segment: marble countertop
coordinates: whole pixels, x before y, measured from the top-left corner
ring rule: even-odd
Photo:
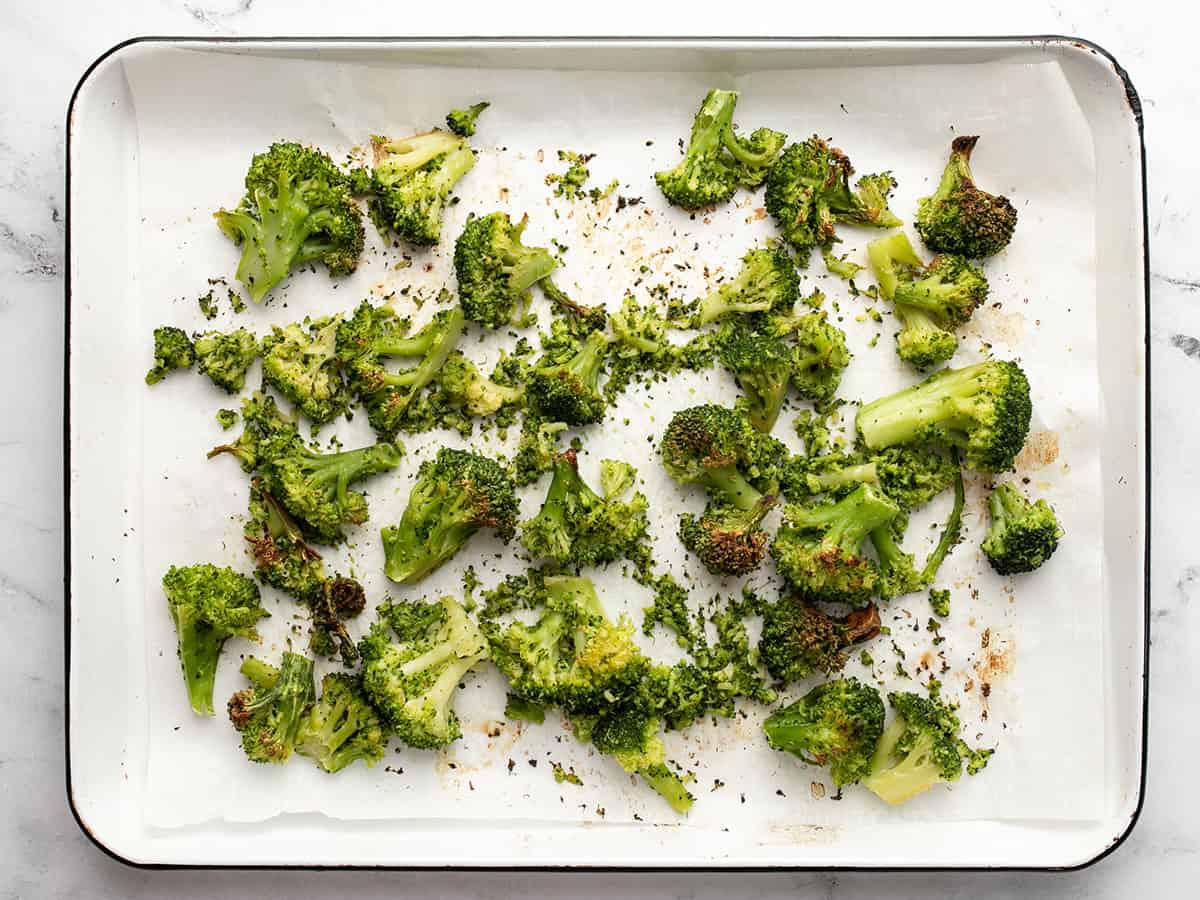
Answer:
[[[0,267],[0,382],[9,385],[0,432],[0,457],[7,475],[0,483],[0,625],[8,646],[0,658],[0,710],[8,724],[0,747],[0,898],[169,896],[174,898],[363,896],[502,897],[621,895],[632,897],[869,897],[884,892],[895,898],[931,896],[1097,898],[1181,896],[1200,873],[1200,788],[1196,787],[1194,755],[1200,732],[1193,710],[1200,666],[1190,632],[1200,631],[1200,557],[1191,535],[1195,499],[1185,486],[1200,484],[1199,428],[1189,407],[1190,379],[1200,379],[1200,268],[1187,224],[1200,197],[1192,144],[1200,111],[1194,38],[1165,0],[1109,7],[1076,0],[1009,0],[1000,11],[961,3],[857,4],[852,20],[836,7],[808,10],[794,3],[769,22],[731,21],[720,3],[650,4],[613,0],[596,9],[562,3],[484,4],[470,13],[343,0],[332,17],[321,0],[235,0],[130,0],[110,5],[63,0],[11,0],[0,8]],[[64,117],[68,98],[85,66],[115,43],[138,34],[679,34],[726,32],[746,34],[1076,34],[1101,44],[1126,67],[1141,95],[1146,123],[1153,288],[1154,473],[1153,670],[1148,793],[1139,825],[1119,851],[1087,871],[1057,875],[887,875],[486,874],[153,872],[128,869],[96,851],[75,825],[66,804],[63,769],[62,561],[61,444]]]

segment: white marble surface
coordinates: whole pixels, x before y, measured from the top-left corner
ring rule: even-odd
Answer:
[[[69,0],[8,0],[0,9],[0,382],[6,385],[0,448],[0,632],[6,637],[0,667],[0,897],[315,897],[328,895],[454,897],[460,896],[797,897],[1073,897],[1186,896],[1200,873],[1200,781],[1196,779],[1197,633],[1200,629],[1200,552],[1194,539],[1196,490],[1200,477],[1192,386],[1200,377],[1200,266],[1188,223],[1200,199],[1194,147],[1200,104],[1195,87],[1200,71],[1185,8],[1162,0],[1134,3],[1042,2],[823,5],[788,3],[768,21],[757,22],[709,3],[651,4],[612,0],[602,5],[562,3],[481,4],[477,11],[412,10],[418,4],[267,0],[131,0],[106,4]],[[61,415],[62,401],[64,118],[69,95],[85,66],[110,46],[134,34],[539,34],[580,34],[989,34],[1074,33],[1102,44],[1124,64],[1141,94],[1146,120],[1152,257],[1155,503],[1150,777],[1145,809],[1133,836],[1111,857],[1085,872],[1059,875],[654,875],[146,872],[124,868],[92,847],[74,824],[65,801],[63,766]]]

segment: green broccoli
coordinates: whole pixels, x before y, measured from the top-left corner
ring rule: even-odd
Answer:
[[[552,173],[547,175],[545,179],[546,184],[553,186],[555,195],[570,200],[574,199],[583,192],[583,186],[590,177],[590,171],[585,165],[593,158],[594,154],[582,154],[571,151],[558,150],[557,155],[559,160],[570,164],[564,173]]]
[[[241,734],[243,750],[250,761],[264,763],[284,763],[296,748],[310,708],[315,698],[312,661],[304,656],[284,651],[280,665],[277,669],[250,656],[243,664],[241,670],[252,686],[234,694],[227,707],[230,720]]]
[[[453,351],[446,360],[437,377],[438,384],[452,404],[473,416],[486,416],[494,414],[503,407],[519,405],[524,399],[523,387],[499,384],[481,374],[471,361],[458,351]]]
[[[819,403],[831,400],[840,383],[842,373],[850,362],[851,355],[846,346],[845,335],[837,326],[830,322],[824,311],[814,311],[801,316],[777,316],[769,320],[769,327],[776,335],[787,335],[793,346],[790,376],[792,385],[804,399]]]
[[[572,335],[577,338],[586,336],[596,331],[603,331],[609,321],[605,308],[601,305],[588,307],[575,301],[559,287],[549,276],[537,282],[543,293],[558,307],[560,311],[574,320],[571,326]]]
[[[1001,472],[1010,468],[1027,435],[1032,411],[1029,383],[1022,369],[1013,362],[992,360],[959,369],[944,369],[915,385],[861,407],[856,418],[857,431],[864,444],[872,450],[906,444],[945,444],[961,449],[968,467],[985,472]]]
[[[233,427],[238,421],[238,413],[232,409],[219,409],[216,415],[216,420],[223,430],[227,430]]]
[[[660,448],[664,467],[672,479],[681,484],[695,483],[703,487],[715,498],[743,510],[752,510],[759,502],[763,492],[772,493],[776,490],[771,468],[774,446],[765,443],[745,418],[736,412],[723,407],[708,404],[681,410],[675,414],[664,433]]]
[[[557,263],[546,248],[525,246],[520,240],[528,221],[527,216],[514,226],[506,213],[497,212],[482,217],[470,216],[455,246],[454,262],[462,310],[468,319],[491,328],[500,328],[523,318],[531,301],[531,286],[547,276],[557,267]]]
[[[364,690],[401,741],[418,749],[438,749],[461,737],[461,728],[453,707],[453,695],[463,677],[489,654],[482,632],[458,602],[448,596],[433,604],[420,601],[385,602],[377,608],[378,619],[361,643]]]
[[[333,673],[326,675],[322,681],[320,698],[312,706],[300,727],[295,752],[313,759],[323,771],[335,773],[360,759],[370,768],[385,756],[388,731],[363,691],[361,676]]]
[[[909,445],[889,448],[871,453],[835,453],[806,457],[793,457],[787,463],[781,485],[785,496],[794,501],[801,501],[822,493],[844,494],[862,484],[869,484],[877,488],[905,513],[921,507],[952,486],[959,470],[951,455],[933,447]]]
[[[251,579],[228,568],[220,568],[211,564],[198,564],[185,567],[172,566],[162,578],[162,585],[177,634],[179,656],[191,707],[197,715],[213,716],[214,680],[221,650],[228,638],[235,636],[257,641],[259,636],[255,626],[258,619],[270,616],[262,607],[258,588]]]
[[[264,448],[270,446],[287,447],[299,439],[294,421],[281,413],[273,397],[258,390],[242,401],[243,432],[235,442],[216,446],[206,454],[209,459],[224,453],[229,453],[237,458],[243,470],[248,473],[255,472]]]
[[[199,335],[196,339],[194,345],[199,371],[209,377],[212,382],[229,393],[238,393],[244,388],[246,372],[258,356],[259,348],[255,336],[242,327],[227,334],[215,331]]]
[[[779,573],[796,589],[813,600],[864,606],[878,589],[880,582],[879,566],[861,553],[861,545],[872,531],[889,523],[899,512],[898,506],[865,483],[840,500],[804,507],[793,503],[786,507],[784,524],[777,532],[770,549]]]
[[[532,409],[545,420],[565,422],[569,425],[583,425],[597,423],[603,419],[608,404],[597,387],[608,346],[608,338],[600,332],[593,332],[568,355],[564,353],[547,353],[530,372],[526,388],[527,399]]]
[[[222,231],[243,249],[236,276],[245,284],[252,299],[257,303],[293,269],[318,260],[325,263],[331,275],[344,275],[355,271],[365,240],[360,210],[351,196],[348,180],[323,152],[294,143],[275,143],[265,152],[254,156],[245,179],[246,193],[236,210],[221,209],[213,215]]]
[[[604,388],[605,397],[611,402],[632,383],[650,384],[661,380],[663,376],[685,371],[703,371],[713,365],[720,332],[704,331],[685,343],[674,344],[667,338],[668,321],[653,308],[640,306],[633,297],[626,297],[620,309],[608,316],[613,338],[607,356],[607,378]]]
[[[950,782],[960,778],[965,763],[969,774],[976,774],[984,768],[993,750],[971,750],[959,736],[961,724],[953,708],[941,701],[909,693],[890,693],[887,698],[897,716],[883,732],[870,766],[870,772],[862,781],[865,787],[889,804],[898,805],[939,783]]]
[[[476,130],[476,121],[481,113],[492,104],[487,101],[482,101],[463,109],[453,109],[446,116],[446,125],[453,133],[462,137],[470,137],[474,135]]]
[[[818,685],[798,700],[771,715],[764,723],[764,731],[772,749],[788,751],[810,765],[829,766],[834,784],[839,787],[856,783],[869,773],[875,749],[883,732],[885,711],[882,699],[876,689],[853,678],[843,678]]]
[[[553,470],[558,456],[558,436],[569,427],[564,422],[548,423],[541,420],[539,416],[527,414],[523,418],[520,436],[517,450],[509,464],[508,470],[515,486],[524,486],[535,482],[543,474]]]
[[[521,525],[521,542],[534,557],[544,557],[575,566],[601,565],[632,554],[647,532],[646,498],[638,491],[628,502],[620,502],[613,494],[602,497],[593,491],[579,475],[576,452],[568,449],[555,461],[554,474],[539,514]]]
[[[747,574],[757,567],[767,552],[768,536],[760,527],[762,520],[776,504],[777,496],[769,495],[762,496],[751,510],[744,510],[732,505],[709,503],[700,517],[684,514],[680,516],[678,535],[681,543],[698,557],[711,574],[738,576]]]
[[[942,618],[948,617],[950,613],[950,606],[951,594],[949,590],[930,589],[929,594],[931,608],[934,614]]]
[[[190,369],[196,359],[196,352],[191,340],[183,330],[170,326],[164,326],[154,329],[154,366],[146,373],[145,380],[147,385],[157,384],[172,371],[179,369]]]
[[[846,662],[846,648],[870,640],[880,634],[880,617],[873,603],[842,618],[831,617],[810,602],[794,596],[784,596],[774,603],[766,605],[763,611],[763,625],[757,651],[771,676],[782,684],[798,681],[815,674],[831,674],[841,670]]]
[[[747,140],[734,131],[732,120],[738,96],[736,91],[710,90],[695,117],[684,158],[673,168],[655,173],[655,180],[669,202],[682,208],[692,210],[727,202],[740,186],[754,188],[763,182],[786,140],[786,135],[764,128],[756,129]]]
[[[349,392],[341,374],[337,352],[337,336],[341,323],[340,316],[290,324],[283,328],[276,327],[262,342],[264,380],[291,401],[316,425],[327,423],[346,412],[350,399]]]
[[[433,246],[440,240],[443,214],[447,199],[457,182],[475,166],[476,158],[466,139],[450,132],[436,130],[402,139],[372,138],[374,164],[371,175],[372,197],[370,203],[371,217],[381,232],[390,231],[403,240],[418,246]]]
[[[761,432],[768,433],[772,430],[787,395],[795,357],[794,348],[778,336],[756,332],[747,327],[735,324],[723,330],[720,343],[720,358],[723,364],[734,376],[742,392],[739,404],[751,424]]]
[[[772,311],[790,315],[799,296],[799,277],[794,264],[786,249],[779,245],[750,250],[743,258],[741,269],[736,277],[719,285],[717,289],[698,301],[696,311],[687,324],[698,328],[732,314],[758,313]]]
[[[968,163],[979,136],[961,136],[953,139],[950,157],[935,194],[919,201],[915,226],[925,244],[936,252],[953,253],[973,260],[993,255],[1004,249],[1011,240],[1017,220],[1016,210],[1006,197],[989,194],[976,186]]]
[[[1064,532],[1052,508],[1043,499],[1032,503],[1011,483],[1001,483],[994,488],[989,498],[991,525],[981,546],[992,567],[998,574],[1007,575],[1030,572],[1037,569],[1053,555]]]
[[[423,462],[399,525],[386,527],[381,532],[386,559],[385,572],[391,580],[404,584],[420,581],[455,555],[481,527],[491,527],[506,542],[514,535],[518,505],[512,481],[494,460],[474,453],[442,447],[434,460]]]
[[[848,258],[848,254],[838,256],[829,249],[823,252],[823,258],[828,272],[847,281],[852,281],[864,267]]]

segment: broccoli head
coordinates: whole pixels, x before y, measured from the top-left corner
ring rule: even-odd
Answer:
[[[681,543],[698,557],[711,574],[738,576],[747,574],[757,567],[767,552],[768,536],[760,527],[762,521],[778,500],[776,494],[763,495],[751,510],[743,510],[731,505],[709,503],[701,517],[685,514],[681,515],[678,534]]]
[[[448,131],[436,130],[402,139],[373,138],[372,198],[370,202],[371,217],[381,231],[390,231],[403,240],[419,246],[433,246],[440,240],[443,214],[448,196],[458,181],[474,167],[476,158],[466,139]]]
[[[865,787],[889,804],[901,804],[938,783],[951,782],[960,777],[965,764],[971,775],[983,770],[993,750],[971,750],[959,736],[961,724],[953,708],[942,701],[910,693],[890,693],[888,699],[896,715],[894,720],[884,731],[873,756],[869,774],[862,780]]]
[[[305,716],[299,731],[296,752],[313,759],[323,771],[334,773],[361,759],[369,768],[381,759],[386,751],[388,731],[363,691],[361,677],[331,672],[322,679],[321,696]]]
[[[773,678],[784,684],[804,679],[814,674],[830,674],[841,670],[846,662],[846,649],[852,645],[872,639],[880,633],[880,619],[875,605],[853,611],[843,618],[831,617],[814,605],[798,597],[786,596],[764,608],[762,630],[757,652]]]
[[[512,482],[501,466],[491,459],[472,452],[442,448],[434,459],[422,463],[400,524],[383,528],[381,533],[386,557],[385,572],[392,581],[409,584],[419,581],[453,557],[481,527],[491,527],[506,542],[515,532],[518,503]]]
[[[771,715],[764,723],[764,730],[771,748],[791,753],[810,765],[829,766],[835,786],[855,784],[869,773],[872,759],[884,727],[885,711],[882,699],[876,689],[853,678],[842,678],[818,685],[798,700]]]
[[[769,326],[776,334],[787,334],[793,345],[790,376],[792,385],[803,398],[818,403],[830,400],[836,392],[843,372],[850,362],[851,355],[847,348],[844,333],[830,321],[824,311],[814,311],[798,317],[790,316],[774,317]]]
[[[470,137],[474,135],[476,130],[476,121],[481,113],[492,104],[487,101],[482,101],[463,109],[453,109],[446,116],[446,125],[453,133],[462,137]]]
[[[277,327],[262,341],[263,359],[263,378],[297,406],[313,423],[324,424],[346,412],[349,402],[349,393],[340,371],[335,342],[341,318],[337,316]]]
[[[919,201],[915,226],[925,244],[934,251],[955,254],[971,259],[979,259],[993,255],[1004,249],[1011,240],[1017,220],[1016,210],[1006,197],[989,194],[976,186],[970,167],[970,157],[979,136],[961,136],[953,139],[950,157],[939,184],[934,194]]]
[[[775,447],[765,442],[741,414],[723,407],[707,404],[681,410],[675,414],[664,433],[660,448],[664,467],[672,479],[682,484],[694,483],[704,487],[713,497],[742,510],[751,510],[760,502],[762,489],[773,493],[775,485],[769,474]]]
[[[790,500],[802,500],[820,493],[844,494],[864,483],[875,486],[904,512],[922,507],[953,484],[959,468],[950,455],[934,447],[910,445],[889,448],[872,453],[834,453],[809,457],[795,457],[789,460],[782,483],[784,493]]]
[[[603,419],[608,404],[597,387],[609,341],[603,333],[597,331],[591,333],[568,357],[561,353],[549,353],[530,371],[526,389],[529,404],[539,416],[548,421],[558,421],[577,426],[596,423]]]
[[[532,285],[549,275],[558,265],[546,248],[525,246],[520,239],[527,224],[528,216],[515,226],[506,213],[497,212],[480,217],[470,216],[456,243],[454,261],[462,310],[468,319],[491,328],[500,328],[521,319],[530,307]]]
[[[194,346],[200,372],[208,376],[212,382],[231,394],[238,393],[244,388],[246,372],[258,356],[259,346],[253,334],[242,327],[227,334],[215,331],[197,336]]]
[[[447,358],[437,378],[437,382],[451,403],[473,416],[488,416],[507,406],[520,405],[525,395],[522,387],[499,384],[483,375],[474,364],[459,351],[454,351]]]
[[[992,360],[959,369],[943,369],[915,385],[861,407],[856,418],[857,432],[867,447],[874,450],[905,444],[943,444],[961,449],[967,467],[986,472],[1001,472],[1010,468],[1027,435],[1032,412],[1029,383],[1022,369],[1014,362]]]
[[[696,310],[689,323],[696,328],[732,314],[763,313],[770,311],[785,314],[791,313],[799,294],[799,275],[787,250],[780,245],[750,250],[742,259],[742,266],[737,276],[719,285],[717,289],[698,301]]]
[[[753,331],[749,328],[735,324],[723,331],[720,343],[720,358],[723,364],[734,376],[742,392],[739,403],[751,425],[762,432],[769,433],[774,426],[786,398],[792,372],[793,348],[777,336]]]
[[[145,380],[147,385],[157,384],[172,371],[180,369],[190,369],[196,360],[196,352],[191,340],[183,330],[172,326],[165,326],[154,329],[154,366],[146,373]]]
[[[265,763],[282,763],[287,761],[296,747],[315,696],[312,661],[304,656],[284,651],[279,668],[271,666],[251,657],[244,662],[241,671],[253,685],[234,694],[227,707],[230,720],[241,734],[243,750],[250,761]]]
[[[254,156],[245,180],[246,193],[236,210],[221,209],[214,215],[221,230],[243,249],[236,276],[245,284],[252,299],[257,303],[293,269],[318,260],[325,263],[331,275],[345,275],[355,271],[365,241],[360,211],[352,197],[348,180],[324,152],[295,143],[275,143],[265,152]]]
[[[655,180],[669,202],[682,208],[692,210],[727,202],[740,186],[755,187],[761,183],[778,157],[787,136],[765,128],[757,129],[746,139],[735,132],[732,120],[738,96],[737,91],[711,90],[704,99],[694,119],[691,133],[684,157],[674,168],[655,173]]]
[[[813,600],[863,606],[878,589],[880,578],[878,565],[860,552],[863,542],[872,531],[889,523],[899,512],[897,505],[865,483],[840,500],[805,507],[792,503],[786,508],[784,525],[778,530],[771,546],[771,552],[779,572],[794,588]]]
[[[544,473],[554,469],[558,455],[558,439],[560,434],[568,428],[567,424],[560,422],[548,423],[527,412],[523,418],[518,447],[508,467],[512,480],[516,486],[524,486],[533,483]]]
[[[998,574],[1009,575],[1034,571],[1053,555],[1064,533],[1052,508],[1043,499],[1031,504],[1011,483],[1003,483],[994,488],[989,498],[991,525],[981,546],[992,567]]]
[[[463,677],[488,655],[487,645],[479,628],[457,601],[446,596],[436,603],[417,601],[386,602],[377,608],[378,619],[361,643],[364,690],[398,737],[410,746],[421,749],[438,749],[461,737],[461,728],[453,707],[453,695]]]
[[[177,634],[179,656],[191,707],[199,715],[213,716],[214,679],[221,650],[228,639],[235,636],[257,641],[259,637],[255,622],[270,615],[261,605],[259,589],[251,579],[228,568],[220,568],[210,563],[183,567],[172,566],[162,578],[162,585]]]

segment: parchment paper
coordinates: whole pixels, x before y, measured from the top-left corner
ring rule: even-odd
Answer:
[[[469,211],[530,214],[527,242],[567,246],[559,282],[584,302],[616,304],[629,292],[645,302],[653,285],[666,284],[672,297],[697,297],[750,246],[774,233],[760,194],[740,193],[734,203],[695,219],[665,205],[651,174],[673,163],[701,96],[712,85],[742,90],[736,118],[746,130],[766,124],[799,139],[818,132],[846,150],[860,173],[892,168],[900,183],[892,208],[911,220],[917,198],[933,190],[954,133],[982,133],[974,164],[984,187],[1011,196],[1021,216],[1013,246],[986,266],[993,295],[968,328],[954,365],[975,361],[989,343],[997,356],[1021,359],[1035,391],[1032,436],[1016,473],[1057,508],[1068,534],[1056,558],[1037,575],[1008,581],[991,573],[977,548],[986,524],[984,479],[971,477],[963,541],[948,559],[939,582],[953,591],[953,611],[934,647],[925,595],[909,595],[883,611],[892,633],[870,644],[873,668],[852,659],[846,674],[874,676],[890,689],[918,690],[934,671],[961,705],[967,740],[998,749],[987,771],[890,810],[864,790],[847,790],[839,801],[822,771],[767,749],[758,726],[766,711],[748,706],[734,719],[667,736],[669,756],[695,773],[696,802],[687,825],[780,831],[795,827],[920,819],[1093,819],[1104,793],[1102,627],[1105,606],[1095,310],[1091,139],[1065,80],[1054,64],[780,71],[750,74],[421,69],[182,51],[126,63],[138,120],[142,231],[136,304],[148,353],[130,364],[130,378],[149,367],[150,329],[163,322],[196,329],[268,326],[351,309],[360,299],[411,289],[396,307],[422,322],[435,312],[438,289],[452,286],[451,245]],[[212,418],[217,408],[239,406],[200,376],[175,375],[143,396],[146,661],[151,689],[146,713],[148,825],[169,828],[215,820],[243,822],[308,811],[343,819],[482,819],[498,821],[679,822],[656,795],[569,737],[552,714],[541,727],[503,721],[504,680],[487,665],[468,680],[456,703],[465,737],[442,754],[399,749],[373,770],[357,765],[331,778],[300,756],[283,767],[249,765],[225,717],[201,720],[187,706],[160,579],[168,565],[212,561],[250,572],[241,535],[247,480],[230,457],[205,461],[205,450],[230,438]],[[196,307],[211,278],[234,279],[238,251],[214,227],[211,211],[236,204],[250,155],[278,138],[318,143],[340,162],[372,134],[404,135],[440,124],[446,110],[479,99],[480,88],[493,105],[480,120],[478,165],[459,185],[440,249],[403,256],[367,225],[368,249],[356,276],[332,282],[323,270],[293,274],[268,304],[233,317],[219,284],[220,317],[208,324]],[[658,557],[695,579],[694,601],[741,588],[737,580],[717,581],[686,558],[674,535],[677,513],[702,507],[700,492],[677,488],[660,469],[653,448],[673,409],[736,396],[728,374],[714,370],[627,394],[602,426],[587,430],[582,470],[595,484],[600,459],[611,455],[637,464],[650,504]],[[917,380],[894,356],[890,314],[878,325],[814,254],[804,288],[821,287],[855,354],[839,395],[852,400],[874,398]],[[329,563],[362,579],[371,602],[406,593],[384,579],[377,527],[398,519],[418,463],[442,445],[464,446],[457,434],[405,439],[409,455],[395,475],[368,483],[372,518]],[[264,644],[230,641],[217,679],[217,706],[242,684],[237,662],[251,652],[275,659],[290,639],[303,648],[307,624],[291,600],[265,587]],[[452,563],[410,592],[430,597],[459,592],[462,570],[473,563],[487,586],[523,566],[517,551],[481,534]],[[620,179],[619,194],[642,202],[617,211],[617,194],[598,204],[554,199],[543,178],[564,170],[557,149],[592,152],[592,185]],[[639,618],[649,594],[614,568],[593,574],[610,612]],[[947,494],[914,521],[906,545],[924,555],[950,503]],[[363,415],[323,430],[351,448],[374,440]],[[487,369],[509,337],[472,334],[463,347]],[[879,232],[841,227],[842,251],[864,264],[863,246]],[[520,492],[525,516],[537,512],[545,480]],[[482,443],[497,455],[515,446],[515,427],[504,442],[493,431]],[[668,635],[645,642],[663,660],[678,654]],[[552,762],[576,771],[584,785],[554,782]],[[775,432],[794,446],[795,403]],[[769,563],[750,581],[770,593],[775,579]]]

